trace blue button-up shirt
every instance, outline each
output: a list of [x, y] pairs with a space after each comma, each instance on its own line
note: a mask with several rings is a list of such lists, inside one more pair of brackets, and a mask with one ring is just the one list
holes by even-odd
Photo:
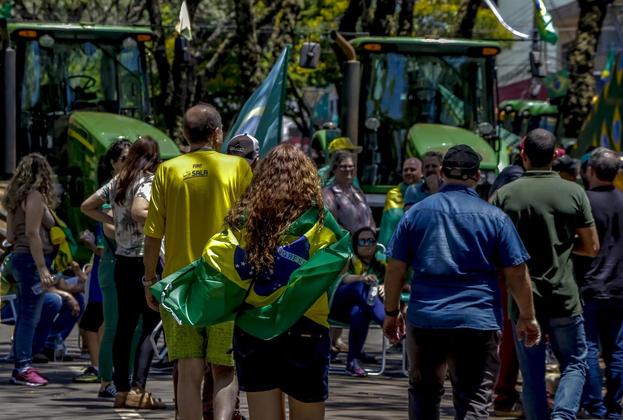
[[439, 329], [468, 328], [483, 330], [499, 330], [502, 325], [502, 318], [498, 283], [497, 268], [516, 266], [528, 260], [529, 256], [512, 222], [505, 213], [481, 199], [473, 189], [455, 185], [445, 185], [439, 193], [431, 195], [411, 208], [401, 220], [387, 250], [387, 256], [410, 264], [413, 269], [413, 276], [407, 320], [414, 327]]

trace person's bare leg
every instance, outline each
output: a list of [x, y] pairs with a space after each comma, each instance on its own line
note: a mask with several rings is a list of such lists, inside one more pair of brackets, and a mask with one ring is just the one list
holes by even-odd
[[202, 418], [201, 386], [204, 374], [204, 360], [200, 358], [187, 358], [177, 360], [178, 382], [176, 397], [178, 412], [178, 420], [197, 420]]
[[214, 389], [214, 381], [212, 375], [212, 371], [210, 363], [206, 363], [204, 376], [202, 390], [202, 398], [203, 416], [203, 420], [214, 420], [214, 409], [213, 405]]
[[258, 392], [248, 392], [246, 393], [248, 405], [250, 420], [274, 420], [282, 418], [283, 412], [283, 404], [284, 400], [281, 392], [278, 388], [273, 390]]
[[214, 382], [213, 411], [214, 409], [214, 420], [230, 420], [234, 412], [238, 393], [238, 383], [233, 366], [224, 366], [212, 364], [211, 366]]
[[305, 403], [297, 400], [291, 397], [288, 397], [289, 411], [289, 416], [290, 420], [323, 420], [325, 413], [325, 402], [313, 403]]
[[84, 330], [83, 330], [83, 338], [89, 353], [91, 366], [98, 366], [99, 362], [99, 357], [100, 341], [98, 333]]

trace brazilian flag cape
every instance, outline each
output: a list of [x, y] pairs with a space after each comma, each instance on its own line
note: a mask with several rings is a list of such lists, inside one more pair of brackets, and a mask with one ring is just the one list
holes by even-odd
[[69, 268], [74, 259], [73, 257], [77, 252], [77, 244], [70, 229], [68, 227], [57, 215], [53, 210], [52, 214], [57, 224], [50, 229], [50, 242], [58, 248], [52, 264], [54, 270], [58, 272], [62, 272]]
[[179, 270], [152, 286], [151, 291], [164, 308], [171, 313], [178, 323], [196, 326], [206, 326], [234, 319], [238, 327], [260, 339], [268, 340], [285, 332], [336, 282], [351, 257], [349, 234], [340, 227], [329, 212], [323, 209], [325, 222], [319, 224], [317, 208], [311, 208], [290, 225], [276, 250], [274, 267], [270, 272], [256, 274], [247, 263], [244, 239], [246, 231], [228, 228], [212, 237], [207, 243], [202, 258]]
[[403, 207], [404, 205], [404, 195], [408, 186], [406, 183], [400, 183], [399, 185], [393, 188], [387, 193], [385, 205], [381, 221], [379, 237], [378, 242], [386, 246], [387, 246], [398, 224], [404, 213]]

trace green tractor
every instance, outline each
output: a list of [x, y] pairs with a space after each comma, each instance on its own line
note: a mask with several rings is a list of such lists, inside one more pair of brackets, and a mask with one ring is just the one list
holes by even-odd
[[507, 152], [511, 155], [518, 152], [520, 139], [533, 129], [540, 128], [544, 128], [556, 134], [558, 128], [559, 114], [558, 107], [546, 101], [536, 100], [508, 100], [504, 101], [499, 104], [499, 121], [502, 140]]
[[4, 94], [0, 106], [1, 153], [0, 172], [5, 179], [9, 177], [21, 157], [32, 152], [38, 152], [46, 156], [56, 172], [63, 192], [63, 201], [59, 212], [75, 233], [89, 226], [89, 222], [80, 214], [79, 206], [83, 199], [97, 188], [97, 168], [101, 157], [111, 143], [122, 137], [133, 141], [142, 135], [149, 135], [159, 142], [162, 158], [168, 159], [181, 153], [173, 140], [149, 123], [152, 119], [148, 67], [145, 43], [152, 40], [153, 34], [147, 27], [25, 22], [9, 22], [0, 19], [1, 48], [0, 55], [0, 77]]
[[501, 51], [499, 45], [493, 42], [392, 37], [361, 37], [347, 41], [340, 34], [334, 33], [334, 39], [346, 56], [341, 103], [341, 123], [344, 135], [364, 148], [358, 159], [358, 177], [372, 207], [382, 207], [388, 190], [401, 181], [401, 168], [405, 159], [412, 156], [420, 157], [428, 151], [444, 151], [456, 144], [468, 144], [480, 153], [483, 159], [481, 166], [484, 176], [480, 189], [485, 193], [499, 171], [508, 164], [508, 155], [500, 152], [500, 140], [497, 132], [495, 56]]

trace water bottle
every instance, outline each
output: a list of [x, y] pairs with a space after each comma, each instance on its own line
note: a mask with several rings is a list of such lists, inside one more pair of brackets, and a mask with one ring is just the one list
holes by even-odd
[[54, 362], [63, 361], [64, 356], [65, 352], [65, 347], [63, 339], [59, 336], [58, 335], [55, 339], [54, 346]]
[[375, 283], [371, 284], [368, 292], [367, 299], [367, 304], [371, 306], [375, 305], [377, 294], [378, 296], [378, 282], [373, 282]]
[[43, 292], [43, 288], [41, 282], [36, 282], [31, 288], [32, 291], [34, 295], [39, 295]]

